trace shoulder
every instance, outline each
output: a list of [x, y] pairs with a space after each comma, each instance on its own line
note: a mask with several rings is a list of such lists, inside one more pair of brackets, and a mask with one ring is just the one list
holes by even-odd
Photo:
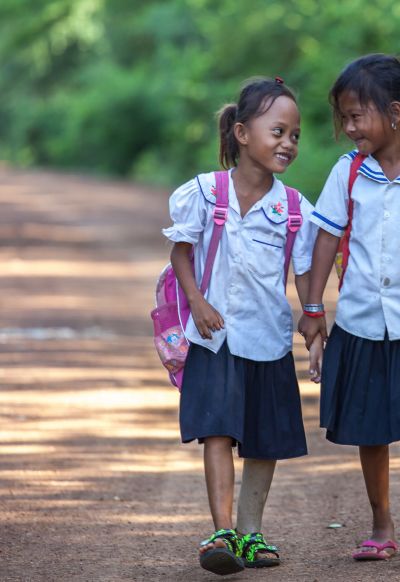
[[172, 194], [170, 200], [173, 205], [181, 205], [189, 203], [192, 204], [196, 201], [201, 204], [206, 200], [215, 204], [215, 195], [213, 194], [214, 182], [213, 183], [214, 172], [197, 175], [188, 181], [184, 183], [175, 189]]
[[335, 165], [333, 166], [332, 171], [339, 175], [344, 177], [347, 181], [349, 175], [350, 167], [356, 156], [357, 156], [358, 152], [357, 150], [353, 150], [340, 156]]
[[282, 197], [286, 200], [288, 200], [288, 190], [293, 191], [298, 198], [301, 210], [306, 209], [312, 209], [313, 207], [312, 205], [304, 195], [304, 194], [294, 187], [286, 185], [282, 182], [280, 180], [276, 179], [277, 184], [280, 190]]
[[198, 188], [205, 200], [213, 204], [217, 203], [216, 202], [216, 195], [215, 193], [216, 189], [216, 185], [215, 172], [210, 172], [206, 173], [202, 173], [195, 177], [195, 180], [198, 186]]
[[340, 191], [347, 192], [347, 188], [349, 177], [351, 164], [357, 154], [357, 149], [340, 156], [336, 162], [332, 167], [326, 180], [322, 193], [325, 191], [337, 190], [339, 188]]
[[348, 152], [339, 157], [339, 161], [343, 159], [349, 160], [348, 161], [348, 163], [350, 163], [354, 160], [358, 153], [358, 150], [355, 149]]
[[340, 156], [337, 161], [332, 168], [332, 172], [336, 172], [338, 174], [344, 174], [348, 176], [349, 171], [351, 164], [355, 158], [357, 154], [357, 150], [353, 150]]

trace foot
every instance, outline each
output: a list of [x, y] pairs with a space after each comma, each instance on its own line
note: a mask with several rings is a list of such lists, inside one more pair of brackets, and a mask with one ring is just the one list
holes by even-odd
[[280, 560], [277, 547], [266, 542], [263, 534], [259, 532], [254, 533], [247, 534], [242, 537], [242, 557], [244, 560], [245, 566], [249, 568], [259, 568], [280, 565]]
[[397, 543], [392, 540], [388, 540], [382, 543], [371, 540], [366, 540], [362, 542], [361, 546], [354, 551], [352, 555], [353, 558], [360, 561], [365, 560], [388, 560], [398, 551], [398, 547]]
[[205, 545], [200, 545], [199, 550], [199, 554], [201, 555], [205, 553], [210, 550], [217, 548], [227, 548], [227, 546], [225, 542], [220, 538], [216, 538], [213, 542], [206, 543]]
[[223, 575], [227, 574], [231, 574], [244, 570], [243, 560], [240, 556], [240, 543], [237, 535], [235, 531], [231, 529], [222, 529], [215, 532], [206, 540], [201, 543], [199, 550], [200, 565], [205, 569], [214, 573]]
[[255, 560], [272, 559], [273, 561], [277, 557], [275, 553], [270, 552], [266, 550], [264, 550], [256, 552], [255, 556]]
[[353, 558], [360, 560], [365, 559], [388, 559], [396, 553], [398, 545], [395, 536], [393, 522], [386, 528], [379, 529], [374, 527], [371, 537], [363, 542], [353, 553]]

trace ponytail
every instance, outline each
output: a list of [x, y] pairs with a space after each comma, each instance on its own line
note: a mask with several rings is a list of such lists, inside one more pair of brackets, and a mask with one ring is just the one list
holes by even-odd
[[237, 109], [237, 104], [226, 104], [218, 113], [218, 120], [220, 140], [219, 160], [221, 165], [225, 170], [237, 165], [237, 161], [239, 153], [239, 149], [233, 131], [234, 125], [236, 121]]

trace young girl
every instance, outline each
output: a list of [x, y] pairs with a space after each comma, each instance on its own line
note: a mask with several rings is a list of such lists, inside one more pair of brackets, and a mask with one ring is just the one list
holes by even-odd
[[[200, 564], [206, 569], [219, 574], [229, 574], [247, 568], [279, 565], [278, 549], [266, 542], [260, 530], [263, 511], [277, 460], [301, 456], [307, 453], [298, 388], [292, 356], [292, 314], [284, 291], [284, 250], [287, 232], [287, 197], [284, 185], [273, 175], [283, 173], [296, 157], [300, 132], [300, 119], [295, 97], [280, 79], [256, 79], [244, 87], [237, 104], [226, 105], [220, 114], [220, 161], [225, 168], [233, 168], [229, 173], [229, 206], [228, 217], [215, 260], [210, 284], [204, 298], [199, 288], [213, 225], [212, 213], [215, 202], [213, 173], [203, 174], [180, 187], [171, 197], [170, 210], [174, 225], [162, 232], [174, 243], [171, 260], [178, 279], [189, 301], [191, 314], [185, 333], [191, 343], [185, 367], [180, 406], [180, 424], [182, 440], [185, 444], [195, 439], [204, 444], [205, 474], [210, 507], [216, 531], [200, 546]], [[303, 222], [294, 243], [293, 260], [299, 297], [302, 304], [308, 289], [308, 276], [316, 227], [308, 219], [313, 207], [300, 195]], [[238, 507], [237, 529], [233, 530], [232, 517], [234, 474], [232, 447], [236, 444], [245, 461]], [[190, 259], [193, 244], [196, 280], [193, 276]]]
[[[400, 440], [400, 182], [400, 61], [395, 57], [377, 54], [362, 57], [345, 68], [333, 86], [330, 97], [338, 130], [342, 130], [354, 143], [357, 149], [341, 158], [333, 168], [311, 218], [320, 227], [314, 252], [308, 303], [313, 305], [320, 317], [308, 317], [306, 312], [299, 323], [299, 331], [305, 336], [308, 346], [318, 332], [326, 339], [326, 328], [322, 302], [323, 292], [333, 263], [339, 240], [349, 220], [348, 215], [349, 200], [348, 189], [350, 165], [356, 155], [362, 162], [352, 188], [353, 213], [349, 249], [350, 253], [337, 307], [336, 320], [327, 343], [322, 370], [321, 425], [327, 429], [327, 438], [337, 444], [358, 445], [365, 483], [373, 515], [372, 536], [352, 553], [356, 560], [386, 560], [398, 550], [389, 505], [389, 443]], [[309, 366], [312, 370], [316, 351]]]

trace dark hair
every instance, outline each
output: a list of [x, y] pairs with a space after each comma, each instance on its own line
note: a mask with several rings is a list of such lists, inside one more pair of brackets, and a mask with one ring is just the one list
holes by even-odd
[[275, 79], [265, 78], [255, 78], [248, 81], [242, 89], [237, 103], [227, 104], [218, 112], [220, 140], [220, 148], [219, 159], [222, 167], [228, 169], [233, 166], [237, 166], [237, 162], [239, 157], [239, 146], [235, 137], [233, 129], [236, 122], [245, 123], [251, 119], [262, 115], [269, 109], [277, 98], [281, 96], [287, 96], [297, 103], [295, 96], [279, 77]]
[[369, 54], [349, 63], [341, 73], [331, 89], [329, 95], [329, 101], [333, 108], [334, 119], [337, 136], [342, 128], [342, 121], [339, 106], [339, 98], [345, 92], [354, 92], [363, 106], [373, 102], [379, 112], [390, 117], [390, 106], [393, 101], [400, 101], [400, 62], [396, 56], [381, 54]]

